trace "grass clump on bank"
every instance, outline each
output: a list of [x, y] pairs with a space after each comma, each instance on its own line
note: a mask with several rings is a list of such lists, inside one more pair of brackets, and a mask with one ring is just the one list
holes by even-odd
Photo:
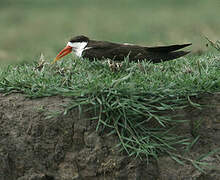
[[74, 59], [66, 59], [57, 64], [52, 66], [48, 63], [43, 62], [35, 62], [17, 65], [10, 65], [0, 69], [0, 92], [8, 93], [13, 92], [21, 92], [32, 98], [58, 95], [72, 97], [75, 99], [67, 106], [66, 111], [73, 108], [88, 105], [96, 113], [94, 119], [98, 121], [97, 130], [102, 131], [106, 130], [111, 134], [115, 134], [119, 139], [119, 146], [130, 155], [148, 158], [152, 156], [156, 158], [159, 153], [165, 153], [171, 155], [174, 159], [180, 156], [173, 154], [176, 145], [187, 146], [191, 146], [189, 138], [176, 134], [174, 130], [184, 122], [180, 117], [176, 118], [172, 115], [175, 111], [194, 104], [190, 99], [191, 96], [196, 96], [205, 93], [211, 93], [218, 92], [220, 88], [220, 57], [218, 54], [208, 53], [201, 56], [190, 56], [173, 61], [156, 64], [145, 62], [136, 63], [125, 60], [121, 68], [117, 71], [112, 71], [107, 64], [99, 61], [89, 62], [88, 60]]

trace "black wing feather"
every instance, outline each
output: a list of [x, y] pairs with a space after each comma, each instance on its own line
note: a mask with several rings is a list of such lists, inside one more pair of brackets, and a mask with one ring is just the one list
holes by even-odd
[[169, 46], [147, 47], [140, 46], [136, 45], [128, 45], [115, 43], [99, 41], [90, 41], [87, 46], [89, 48], [83, 52], [83, 57], [92, 60], [97, 59], [101, 60], [102, 59], [110, 59], [118, 61], [123, 61], [129, 54], [129, 59], [132, 61], [144, 60], [145, 59], [150, 61], [154, 63], [158, 63], [164, 61], [172, 60], [180, 57], [185, 55], [189, 53], [188, 51], [175, 51], [183, 48], [191, 45], [192, 44], [173, 45]]
[[170, 52], [178, 50], [186, 47], [191, 45], [193, 44], [189, 43], [187, 44], [176, 45], [164, 46], [150, 47], [146, 47], [147, 52], [148, 51], [155, 52]]

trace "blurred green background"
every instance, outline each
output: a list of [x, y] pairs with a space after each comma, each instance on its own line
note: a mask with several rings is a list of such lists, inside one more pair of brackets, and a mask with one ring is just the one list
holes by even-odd
[[87, 35], [93, 39], [135, 43], [148, 45], [171, 44], [189, 42], [193, 43], [193, 51], [205, 49], [205, 41], [203, 36], [207, 36], [214, 41], [219, 39], [220, 29], [220, 0], [157, 0], [153, 1], [141, 0], [55, 0], [0, 0], [0, 62], [6, 62], [24, 60], [36, 60], [42, 52], [47, 58], [54, 58], [60, 49], [61, 50], [70, 37], [82, 34]]

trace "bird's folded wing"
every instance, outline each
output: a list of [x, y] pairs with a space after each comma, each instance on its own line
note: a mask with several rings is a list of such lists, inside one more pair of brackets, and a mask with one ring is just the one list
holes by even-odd
[[176, 45], [164, 46], [150, 47], [146, 47], [147, 52], [148, 51], [155, 52], [170, 52], [178, 50], [186, 47], [191, 45], [193, 44], [189, 43], [187, 44]]

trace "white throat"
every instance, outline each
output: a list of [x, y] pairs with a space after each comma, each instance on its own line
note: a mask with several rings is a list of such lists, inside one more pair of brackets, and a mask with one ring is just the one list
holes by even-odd
[[77, 42], [71, 43], [73, 42], [68, 42], [67, 45], [72, 47], [73, 52], [79, 57], [81, 57], [84, 50], [87, 49], [89, 48], [85, 48], [88, 43], [86, 42]]

